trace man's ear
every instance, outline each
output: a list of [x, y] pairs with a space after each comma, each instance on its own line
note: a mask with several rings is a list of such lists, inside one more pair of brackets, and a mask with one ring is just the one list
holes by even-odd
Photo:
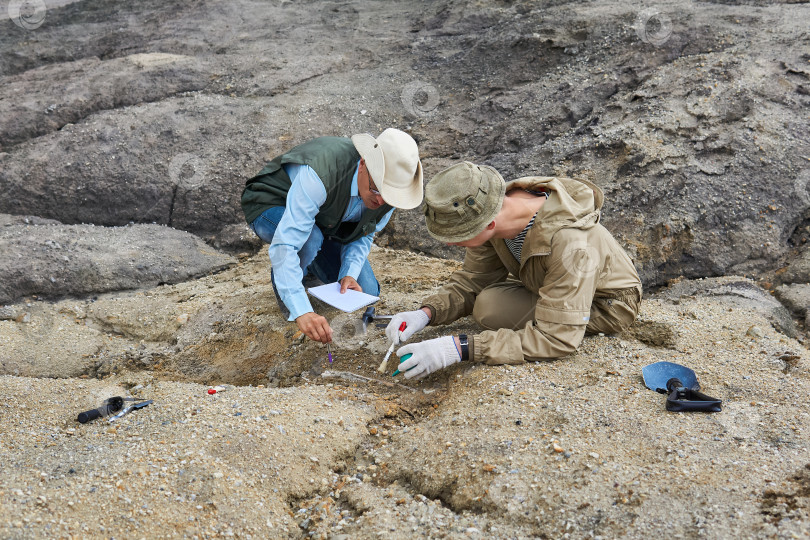
[[488, 224], [486, 228], [486, 230], [491, 230], [495, 228], [496, 224], [494, 220]]

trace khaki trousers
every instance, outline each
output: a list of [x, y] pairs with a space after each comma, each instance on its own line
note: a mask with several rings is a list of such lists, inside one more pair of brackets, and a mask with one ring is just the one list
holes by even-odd
[[[508, 281], [494, 284], [486, 288], [477, 296], [473, 311], [473, 317], [484, 329], [495, 330], [503, 328], [517, 330], [524, 328], [527, 322], [534, 320], [535, 309], [539, 296], [526, 289], [519, 281]], [[592, 302], [589, 321], [586, 328], [586, 333], [591, 334], [599, 333], [612, 334], [625, 330], [633, 323], [640, 309], [641, 295], [636, 287], [596, 294]]]

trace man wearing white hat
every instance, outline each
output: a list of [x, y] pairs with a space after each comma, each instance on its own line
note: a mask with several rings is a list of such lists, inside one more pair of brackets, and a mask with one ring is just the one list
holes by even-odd
[[279, 306], [289, 321], [295, 320], [301, 330], [311, 339], [325, 343], [331, 342], [332, 330], [327, 320], [314, 312], [302, 284], [303, 275], [308, 271], [326, 283], [337, 281], [341, 282], [341, 292], [352, 289], [379, 296], [379, 285], [368, 261], [368, 255], [374, 235], [385, 227], [394, 208], [411, 209], [420, 205], [423, 197], [422, 181], [423, 175], [416, 142], [411, 136], [395, 128], [388, 128], [376, 138], [368, 134], [359, 134], [352, 137], [320, 137], [302, 144], [275, 158], [256, 176], [247, 181], [241, 200], [247, 222], [259, 237], [270, 244], [268, 252], [272, 263], [271, 279]]

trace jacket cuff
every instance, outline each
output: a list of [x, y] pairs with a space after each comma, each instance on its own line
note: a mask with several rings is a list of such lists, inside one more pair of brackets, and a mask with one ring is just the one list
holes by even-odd
[[431, 317], [429, 319], [428, 325], [432, 325], [434, 320], [436, 319], [437, 314], [437, 310], [435, 306], [430, 304], [424, 304], [418, 309], [421, 309], [425, 307], [429, 308], [431, 313]]
[[476, 357], [477, 351], [481, 349], [478, 346], [477, 341], [480, 337], [478, 335], [474, 335], [468, 340], [469, 356], [469, 362], [482, 362], [482, 359]]

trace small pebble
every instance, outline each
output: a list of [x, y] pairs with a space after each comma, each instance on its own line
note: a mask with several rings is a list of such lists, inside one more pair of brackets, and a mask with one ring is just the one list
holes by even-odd
[[764, 333], [762, 329], [755, 325], [751, 325], [748, 329], [746, 333], [747, 336], [753, 337], [758, 339], [764, 337]]

